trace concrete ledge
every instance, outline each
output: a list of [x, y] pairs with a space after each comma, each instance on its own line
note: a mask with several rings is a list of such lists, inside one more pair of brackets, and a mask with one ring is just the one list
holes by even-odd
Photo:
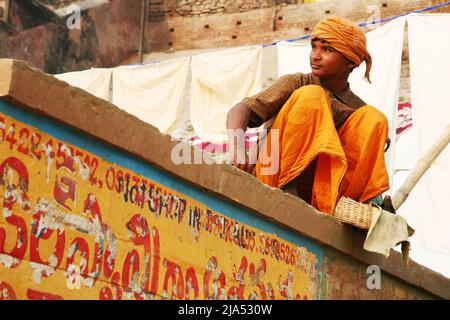
[[11, 85], [10, 81], [12, 80], [12, 75], [13, 65], [14, 61], [12, 60], [1, 59], [0, 68], [0, 74], [2, 75], [0, 79], [0, 96], [6, 96], [10, 93], [9, 92]]
[[[61, 122], [122, 150], [130, 153], [175, 176], [197, 186], [207, 192], [212, 192], [232, 202], [237, 203], [273, 222], [330, 248], [325, 250], [337, 250], [366, 265], [377, 264], [385, 272], [410, 284], [441, 298], [450, 299], [450, 279], [411, 261], [408, 268], [403, 264], [401, 254], [393, 250], [389, 258], [363, 251], [365, 233], [355, 228], [342, 224], [329, 215], [319, 212], [300, 199], [262, 184], [254, 177], [236, 168], [226, 165], [175, 165], [171, 160], [171, 150], [177, 143], [168, 136], [160, 133], [156, 128], [123, 111], [111, 104], [29, 66], [23, 62], [7, 59], [0, 59], [0, 95], [3, 99], [11, 101], [15, 104]], [[194, 154], [200, 151], [188, 145]], [[252, 190], [245, 193], [241, 190]]]

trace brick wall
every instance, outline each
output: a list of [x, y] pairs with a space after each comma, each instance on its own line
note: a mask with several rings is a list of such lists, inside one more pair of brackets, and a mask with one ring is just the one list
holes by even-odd
[[181, 16], [185, 17], [194, 16], [202, 16], [221, 13], [229, 13], [245, 12], [257, 9], [268, 8], [278, 5], [295, 4], [302, 3], [304, 0], [149, 0], [149, 18], [151, 22], [159, 19], [163, 16]]
[[[186, 16], [178, 15], [172, 8], [181, 8], [183, 3], [193, 4], [193, 0], [152, 0], [151, 7], [160, 6], [172, 9], [168, 11], [160, 10], [159, 19], [149, 19], [146, 32], [146, 52], [164, 51], [170, 49], [180, 50], [225, 47], [263, 43], [292, 38], [309, 34], [319, 19], [329, 14], [337, 14], [355, 21], [366, 21], [372, 15], [366, 11], [371, 4], [380, 9], [380, 19], [437, 4], [443, 2], [434, 0], [414, 0], [406, 2], [402, 0], [334, 0], [309, 4], [297, 4], [290, 0], [246, 0], [239, 1], [217, 0], [198, 0], [194, 3], [202, 4], [205, 9], [207, 5], [216, 10], [221, 2], [227, 10], [232, 12], [194, 14], [192, 8]], [[38, 26], [3, 39], [0, 43], [0, 57], [9, 57], [24, 60], [34, 66], [51, 73], [56, 73], [84, 69], [94, 66], [99, 67], [107, 67], [116, 65], [131, 57], [136, 58], [139, 40], [140, 0], [116, 0], [82, 13], [82, 30], [68, 30], [64, 19]], [[450, 12], [449, 5], [433, 12]], [[0, 35], [5, 37], [9, 34], [5, 29]], [[251, 9], [251, 4], [259, 9]], [[234, 3], [229, 8], [228, 3]]]
[[[147, 52], [156, 51], [162, 51], [172, 48], [176, 50], [235, 46], [262, 43], [269, 43], [275, 40], [287, 39], [309, 34], [317, 22], [327, 15], [334, 14], [345, 17], [356, 22], [368, 21], [373, 15], [373, 11], [367, 11], [371, 8], [378, 8], [381, 19], [442, 3], [442, 1], [418, 0], [407, 1], [399, 0], [332, 0], [324, 2], [308, 4], [288, 4], [284, 2], [280, 5], [275, 5], [274, 1], [235, 1], [236, 5], [228, 10], [236, 10], [231, 13], [219, 12], [211, 14], [203, 13], [192, 15], [200, 10], [185, 9], [190, 14], [182, 15], [173, 10], [160, 11], [157, 19], [155, 3], [150, 10], [154, 10], [149, 19], [147, 34]], [[258, 2], [262, 5], [257, 9], [247, 11], [236, 9], [239, 3], [245, 3], [249, 6]], [[178, 4], [195, 2], [189, 0], [172, 1], [172, 8], [176, 9]], [[450, 5], [431, 12], [450, 12]], [[160, 4], [170, 8], [170, 2], [159, 0]], [[205, 4], [210, 2], [205, 0], [196, 2]], [[262, 6], [270, 3], [273, 5], [266, 7]], [[221, 1], [213, 1], [217, 4]]]

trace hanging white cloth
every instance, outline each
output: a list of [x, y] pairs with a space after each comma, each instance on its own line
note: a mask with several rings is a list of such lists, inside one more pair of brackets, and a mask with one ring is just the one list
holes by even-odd
[[[423, 246], [422, 241], [424, 230], [421, 220], [421, 216], [419, 206], [421, 200], [420, 195], [421, 190], [416, 186], [401, 207], [397, 210], [397, 214], [403, 216], [416, 231], [413, 237], [409, 238], [411, 245], [410, 258], [416, 262], [442, 274], [450, 279], [450, 255], [445, 253], [432, 250]], [[415, 124], [412, 128], [400, 136], [395, 146], [395, 164], [396, 172], [394, 175], [393, 190], [397, 190], [403, 183], [418, 160], [418, 138]]]
[[226, 125], [227, 112], [237, 103], [241, 101], [244, 97], [253, 95], [261, 90], [261, 76], [262, 46], [248, 47], [219, 51], [197, 55], [192, 57], [192, 77], [190, 106], [191, 122], [195, 132], [203, 141], [207, 141], [213, 143], [221, 143], [227, 140]]
[[311, 44], [309, 39], [305, 42], [293, 42], [281, 41], [277, 43], [277, 49], [278, 69], [279, 77], [287, 74], [298, 73], [310, 73], [311, 69], [309, 61], [309, 58], [311, 50]]
[[59, 79], [66, 82], [72, 86], [80, 88], [98, 97], [107, 101], [111, 101], [110, 87], [111, 83], [111, 78], [112, 70], [110, 69], [92, 68], [90, 69], [81, 71], [71, 72], [60, 74], [54, 76]]
[[[413, 114], [413, 127], [417, 128], [418, 160], [426, 153], [436, 141], [450, 122], [450, 94], [448, 78], [450, 71], [450, 42], [442, 40], [442, 36], [450, 33], [450, 14], [415, 14], [408, 17], [408, 30], [411, 77], [411, 98]], [[450, 147], [448, 146], [433, 163], [416, 186], [415, 195], [417, 199], [417, 210], [419, 215], [423, 246], [429, 249], [450, 254], [450, 203], [448, 199], [450, 195], [449, 187], [450, 175]]]
[[142, 120], [156, 127], [163, 133], [169, 133], [174, 124], [181, 113], [183, 108], [188, 76], [189, 72], [190, 58], [186, 57], [173, 59], [141, 66], [121, 67], [114, 69], [113, 74], [113, 103], [122, 109]]
[[[368, 104], [374, 106], [385, 114], [389, 123], [389, 136], [391, 140], [391, 145], [395, 145], [396, 135], [396, 120], [400, 82], [400, 76], [402, 55], [404, 38], [405, 18], [398, 18], [366, 33], [367, 47], [372, 57], [372, 67], [370, 75], [371, 84], [364, 77], [366, 66], [365, 62], [352, 72], [349, 79], [351, 89]], [[393, 182], [394, 160], [394, 148], [391, 147], [385, 154], [386, 163], [391, 183]]]

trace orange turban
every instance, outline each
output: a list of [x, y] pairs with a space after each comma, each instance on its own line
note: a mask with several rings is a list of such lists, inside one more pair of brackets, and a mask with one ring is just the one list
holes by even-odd
[[312, 40], [319, 39], [329, 42], [331, 46], [342, 54], [348, 59], [356, 64], [357, 68], [363, 61], [366, 61], [366, 71], [365, 75], [370, 83], [369, 75], [372, 64], [372, 59], [370, 54], [366, 48], [366, 39], [365, 34], [359, 26], [348, 20], [336, 16], [332, 16], [319, 22], [312, 33]]

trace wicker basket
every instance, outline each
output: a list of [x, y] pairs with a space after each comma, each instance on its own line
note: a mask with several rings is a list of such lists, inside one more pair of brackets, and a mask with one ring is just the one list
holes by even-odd
[[341, 197], [335, 210], [334, 217], [343, 223], [347, 223], [362, 229], [369, 230], [370, 228], [372, 216], [375, 211], [380, 211], [382, 208], [366, 204], [360, 203], [349, 198], [345, 197]]

